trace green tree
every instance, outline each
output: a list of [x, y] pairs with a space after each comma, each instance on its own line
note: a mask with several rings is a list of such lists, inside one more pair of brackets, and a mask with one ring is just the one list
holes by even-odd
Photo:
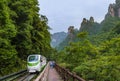
[[15, 46], [12, 46], [11, 43], [11, 39], [16, 36], [16, 32], [15, 25], [14, 26], [13, 22], [10, 17], [10, 10], [8, 6], [6, 5], [8, 5], [8, 1], [6, 0], [1, 0], [0, 3], [0, 69], [1, 67], [0, 71], [0, 75], [2, 75], [6, 73], [7, 71], [10, 72], [9, 68], [15, 67], [13, 66], [17, 63], [15, 61], [17, 58], [17, 53], [15, 49]]
[[115, 3], [116, 1], [116, 5], [117, 9], [120, 8], [120, 0], [116, 0]]
[[[40, 15], [39, 12], [38, 1], [36, 0], [1, 0], [0, 3], [0, 69], [0, 76], [6, 74], [10, 72], [17, 71], [17, 70], [22, 68], [25, 67], [25, 63], [26, 59], [29, 54], [38, 53], [39, 53], [48, 57], [50, 54], [52, 50], [51, 49], [50, 43], [51, 39], [50, 40], [49, 26], [47, 25], [48, 19], [47, 20], [46, 16]], [[9, 70], [10, 69], [12, 70]]]
[[18, 56], [23, 59], [27, 59], [26, 58], [30, 52], [32, 46], [31, 35], [31, 30], [33, 29], [32, 24], [33, 20], [32, 15], [33, 14], [31, 6], [32, 7], [33, 7], [32, 5], [34, 1], [29, 1], [31, 0], [25, 1], [27, 0], [21, 0], [17, 1], [15, 0], [11, 0], [9, 4], [9, 6], [11, 10], [14, 14], [11, 14], [11, 17], [14, 21], [15, 26], [16, 24], [17, 33], [16, 37], [14, 37], [13, 41], [12, 39], [12, 44], [16, 46], [16, 49], [18, 53]]
[[11, 14], [12, 20], [13, 18], [15, 25], [16, 23], [17, 34], [15, 38], [14, 36], [13, 43], [11, 44], [16, 45], [16, 49], [18, 53], [18, 56], [23, 59], [26, 59], [29, 54], [38, 53], [45, 54], [45, 51], [46, 53], [48, 49], [49, 51], [50, 45], [50, 33], [48, 32], [49, 26], [48, 28], [47, 21], [48, 21], [46, 17], [41, 15], [41, 17], [39, 13], [38, 1], [36, 0], [32, 1], [34, 0], [23, 0], [15, 1], [17, 0], [12, 0], [10, 4], [9, 2], [9, 7], [10, 7], [14, 14]]

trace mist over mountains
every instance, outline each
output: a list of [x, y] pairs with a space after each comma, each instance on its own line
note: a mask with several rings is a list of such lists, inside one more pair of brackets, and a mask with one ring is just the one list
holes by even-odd
[[108, 7], [108, 12], [106, 12], [104, 20], [100, 23], [96, 22], [95, 23], [94, 16], [92, 16], [88, 19], [84, 18], [83, 19], [80, 25], [80, 28], [79, 29], [75, 29], [75, 28], [74, 26], [70, 26], [68, 27], [68, 31], [67, 33], [63, 32], [58, 32], [51, 35], [51, 40], [52, 38], [51, 45], [52, 47], [56, 47], [56, 45], [58, 49], [60, 47], [61, 49], [61, 44], [63, 48], [65, 44], [66, 45], [69, 45], [65, 43], [69, 43], [71, 41], [78, 41], [78, 39], [77, 34], [81, 32], [87, 32], [89, 36], [90, 35], [91, 36], [96, 35], [102, 32], [110, 32], [116, 25], [116, 24], [120, 19], [119, 20], [120, 16], [120, 4], [119, 6], [120, 1], [118, 0], [116, 0], [116, 3], [112, 4], [111, 3]]
[[52, 42], [51, 40], [51, 46], [54, 47], [58, 46], [62, 41], [66, 38], [67, 34], [66, 32], [58, 32], [51, 35]]

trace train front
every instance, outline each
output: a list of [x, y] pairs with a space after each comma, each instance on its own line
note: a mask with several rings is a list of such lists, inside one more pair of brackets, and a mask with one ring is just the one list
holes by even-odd
[[33, 73], [39, 71], [40, 71], [40, 55], [29, 55], [27, 59], [27, 64], [28, 72]]

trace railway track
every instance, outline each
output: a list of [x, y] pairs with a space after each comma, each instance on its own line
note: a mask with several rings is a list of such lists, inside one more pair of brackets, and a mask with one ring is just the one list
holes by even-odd
[[29, 73], [27, 70], [23, 70], [12, 74], [1, 77], [0, 76], [0, 81], [46, 81], [49, 67], [49, 63], [46, 65], [47, 66], [43, 68], [40, 73]]
[[27, 74], [23, 76], [18, 79], [14, 80], [15, 81], [30, 81], [38, 74], [32, 74], [34, 73], [30, 74], [32, 73], [27, 73]]
[[28, 73], [27, 70], [23, 70], [9, 75], [3, 76], [5, 77], [0, 77], [0, 81], [30, 81], [34, 78], [33, 77], [37, 75], [37, 73]]
[[21, 70], [21, 71], [14, 73], [1, 77], [0, 76], [0, 81], [12, 81], [17, 78], [23, 76], [26, 72], [27, 74], [27, 70]]

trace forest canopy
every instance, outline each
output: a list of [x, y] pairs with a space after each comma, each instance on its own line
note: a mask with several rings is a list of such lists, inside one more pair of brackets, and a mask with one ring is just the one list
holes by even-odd
[[[41, 54], [47, 57], [49, 56], [49, 53], [51, 49], [50, 42], [51, 41], [49, 29], [50, 29], [48, 25], [48, 21], [47, 17], [39, 13], [40, 8], [39, 7], [38, 0], [0, 0], [0, 76], [2, 76], [9, 73], [18, 71], [25, 68], [26, 66], [26, 60], [28, 55], [33, 54]], [[9, 70], [10, 69], [12, 70]]]

